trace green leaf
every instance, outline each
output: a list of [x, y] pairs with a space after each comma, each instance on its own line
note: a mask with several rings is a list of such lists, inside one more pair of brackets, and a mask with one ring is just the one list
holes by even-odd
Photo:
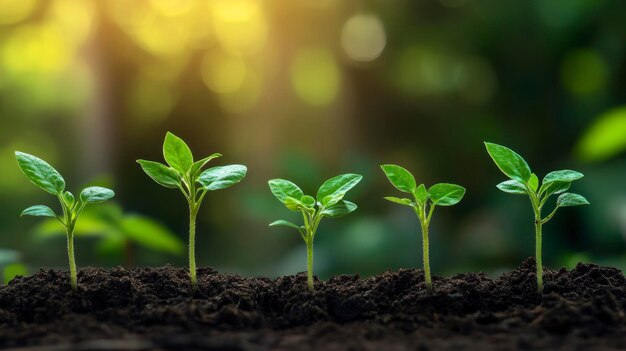
[[343, 200], [338, 203], [332, 206], [325, 209], [321, 212], [321, 215], [332, 218], [335, 218], [343, 216], [355, 211], [357, 209], [357, 205], [349, 201]]
[[47, 206], [41, 205], [36, 205], [28, 208], [24, 210], [21, 214], [21, 216], [30, 216], [51, 217], [56, 218], [57, 216], [53, 210]]
[[89, 187], [83, 190], [80, 195], [80, 199], [85, 203], [98, 203], [106, 201], [114, 197], [115, 193], [111, 190], [103, 187], [93, 186], [95, 187]]
[[186, 174], [190, 169], [193, 163], [193, 156], [191, 151], [187, 144], [180, 138], [169, 132], [166, 135], [163, 146], [163, 154], [165, 159], [170, 166], [182, 174]]
[[526, 161], [518, 154], [509, 148], [494, 143], [484, 142], [488, 153], [501, 171], [510, 178], [519, 182], [525, 184], [531, 179], [531, 171]]
[[269, 224], [269, 226], [281, 226], [293, 228], [299, 231], [302, 229], [301, 227], [295, 224], [285, 220], [278, 220]]
[[71, 192], [67, 191], [65, 191], [63, 195], [63, 198], [67, 206], [70, 208], [74, 205], [75, 201], [75, 197], [74, 196]]
[[551, 172], [544, 177], [543, 182], [544, 185], [553, 182], [557, 181], [564, 182], [571, 182], [580, 179], [584, 176], [582, 173], [576, 171], [570, 170], [560, 170]]
[[210, 168], [201, 173], [197, 181], [206, 189], [210, 191], [228, 188], [241, 181], [246, 176], [247, 170], [247, 166], [235, 164], [236, 165], [219, 166]]
[[179, 188], [181, 183], [181, 176], [177, 171], [162, 164], [157, 162], [142, 160], [137, 160], [146, 174], [156, 182], [161, 185], [168, 188]]
[[317, 201], [321, 202], [323, 206], [331, 206], [332, 201], [338, 198], [342, 198], [347, 192], [360, 182], [363, 177], [361, 175], [348, 173], [336, 176], [327, 180], [322, 184], [317, 193]]
[[541, 188], [540, 189], [540, 193], [542, 193], [544, 197], [548, 197], [554, 194], [560, 194], [566, 191], [570, 188], [571, 184], [570, 182], [554, 181], [546, 184], [543, 184]]
[[409, 171], [402, 167], [397, 165], [390, 164], [386, 164], [380, 166], [383, 171], [389, 180], [398, 190], [409, 193], [413, 193], [416, 189], [417, 185], [414, 177]]
[[26, 266], [20, 263], [13, 263], [4, 267], [2, 272], [3, 278], [3, 282], [5, 285], [7, 284], [16, 277], [19, 276], [24, 276], [28, 275], [28, 270]]
[[194, 163], [193, 164], [190, 169], [189, 173], [192, 177], [197, 175], [205, 165], [209, 162], [214, 159], [223, 156], [219, 153], [215, 153]]
[[393, 197], [389, 196], [391, 197], [384, 197], [385, 200], [399, 204], [413, 207], [414, 205], [413, 201], [407, 198], [403, 198]]
[[528, 185], [531, 189], [532, 190], [536, 192], [539, 186], [539, 181], [537, 176], [535, 176], [537, 175], [533, 173], [532, 172], [531, 177], [528, 182]]
[[419, 204], [424, 205], [428, 199], [429, 195], [427, 190], [424, 184], [420, 184], [416, 189], [414, 193], [414, 196], [416, 200]]
[[297, 199], [292, 197], [286, 197], [284, 202], [283, 202], [285, 206], [289, 209], [293, 211], [298, 211], [305, 206]]
[[451, 206], [456, 204], [461, 201], [466, 191], [466, 189], [458, 185], [445, 183], [441, 183], [431, 186], [428, 190], [431, 200], [434, 205], [443, 206]]
[[515, 180], [507, 180], [497, 185], [497, 188], [504, 192], [514, 194], [528, 194], [526, 187], [521, 183]]
[[129, 215], [122, 219], [120, 223], [121, 230], [124, 236], [140, 246], [154, 251], [168, 253], [176, 255], [180, 255], [184, 252], [185, 246], [181, 239], [172, 232], [166, 227], [159, 223], [147, 217], [136, 215]]
[[282, 179], [271, 179], [268, 183], [270, 189], [274, 196], [280, 201], [284, 203], [289, 196], [296, 199], [300, 199], [304, 194], [303, 192], [297, 185], [290, 181]]
[[582, 160], [588, 162], [596, 162], [605, 160], [618, 155], [626, 150], [626, 139], [624, 136], [626, 132], [626, 106], [622, 105], [608, 110], [593, 118], [593, 122], [585, 131], [575, 148], [577, 156]]
[[583, 196], [573, 193], [565, 193], [561, 195], [560, 195], [557, 200], [557, 207], [566, 207], [584, 205], [588, 205], [590, 204], [587, 199], [586, 200]]
[[46, 162], [35, 156], [17, 151], [16, 150], [15, 154], [19, 168], [32, 183], [47, 192], [54, 195], [62, 194], [65, 189], [65, 181], [58, 171]]
[[308, 208], [312, 208], [315, 206], [316, 202], [316, 201], [313, 197], [308, 195], [304, 195], [304, 196], [300, 198], [300, 202], [306, 207]]

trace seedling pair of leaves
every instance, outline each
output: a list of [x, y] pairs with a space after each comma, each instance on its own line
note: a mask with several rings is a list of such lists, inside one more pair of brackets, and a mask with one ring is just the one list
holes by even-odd
[[190, 216], [189, 237], [189, 261], [190, 277], [193, 288], [197, 288], [195, 249], [196, 217], [207, 192], [227, 188], [241, 181], [247, 173], [247, 167], [239, 164], [213, 167], [202, 171], [203, 167], [212, 160], [223, 155], [216, 153], [195, 162], [191, 149], [182, 139], [168, 132], [163, 143], [163, 155], [168, 165], [157, 162], [142, 160], [137, 161], [147, 175], [159, 184], [167, 188], [179, 189], [185, 197], [188, 203]]
[[458, 185], [446, 183], [439, 183], [434, 185], [427, 189], [423, 183], [418, 186], [413, 175], [407, 170], [401, 166], [390, 164], [380, 165], [383, 171], [393, 186], [401, 191], [412, 195], [412, 198], [385, 197], [386, 200], [399, 204], [411, 207], [416, 214], [420, 222], [423, 240], [423, 261], [426, 285], [429, 292], [433, 292], [433, 287], [430, 270], [429, 257], [429, 227], [434, 211], [437, 206], [451, 206], [460, 202], [465, 194], [466, 189]]
[[82, 190], [77, 200], [71, 192], [65, 190], [66, 184], [64, 179], [59, 172], [46, 162], [39, 158], [32, 155], [17, 151], [15, 153], [18, 165], [21, 170], [32, 183], [43, 190], [57, 197], [60, 203], [63, 213], [57, 214], [50, 207], [42, 205], [32, 206], [23, 211], [21, 215], [50, 217], [55, 218], [65, 227], [67, 236], [68, 245], [68, 254], [70, 270], [70, 280], [72, 289], [77, 289], [77, 276], [75, 259], [74, 254], [74, 229], [79, 216], [88, 204], [99, 203], [110, 199], [114, 196], [114, 192], [109, 189], [101, 187], [89, 187]]
[[301, 212], [304, 221], [302, 226], [283, 220], [274, 221], [270, 226], [284, 226], [296, 229], [306, 243], [307, 251], [307, 283], [310, 291], [314, 291], [313, 270], [313, 243], [319, 224], [324, 217], [335, 218], [349, 214], [357, 209], [357, 205], [344, 199], [346, 193], [362, 180], [362, 176], [357, 174], [343, 174], [327, 180], [320, 187], [315, 198], [306, 194], [294, 183], [283, 179], [273, 179], [268, 182], [271, 191], [277, 199], [283, 203], [290, 211]]
[[[507, 193], [529, 196], [535, 219], [536, 259], [538, 293], [543, 293], [542, 240], [542, 225], [548, 222], [555, 214], [559, 208], [583, 205], [590, 204], [583, 196], [573, 193], [566, 192], [570, 187], [572, 182], [583, 177], [582, 173], [571, 170], [562, 170], [550, 172], [545, 176], [540, 185], [537, 175], [533, 173], [525, 160], [518, 154], [507, 147], [485, 141], [486, 150], [500, 170], [511, 179], [497, 185], [498, 189]], [[542, 211], [548, 200], [553, 195], [559, 195], [554, 208], [547, 216], [543, 217]]]

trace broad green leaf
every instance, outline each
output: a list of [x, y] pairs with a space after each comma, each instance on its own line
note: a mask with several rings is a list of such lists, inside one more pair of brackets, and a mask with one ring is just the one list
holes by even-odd
[[21, 214], [21, 216], [32, 216], [51, 217], [56, 218], [57, 216], [53, 210], [47, 206], [41, 205], [36, 205], [28, 208], [24, 210]]
[[561, 170], [559, 171], [555, 171], [551, 172], [544, 177], [543, 182], [544, 185], [553, 182], [557, 181], [564, 182], [571, 182], [580, 179], [584, 176], [582, 173], [576, 171], [570, 170]]
[[486, 149], [495, 163], [502, 172], [510, 178], [519, 182], [525, 184], [531, 179], [531, 171], [526, 161], [518, 154], [509, 148], [493, 143], [485, 142]]
[[85, 189], [81, 192], [80, 197], [81, 201], [85, 203], [98, 203], [106, 201], [114, 197], [115, 193], [111, 190], [106, 188], [94, 186], [95, 187], [89, 187]]
[[297, 185], [290, 181], [282, 179], [271, 179], [268, 183], [270, 189], [274, 196], [280, 201], [284, 203], [289, 196], [296, 199], [300, 199], [304, 194], [303, 192]]
[[458, 185], [445, 183], [440, 183], [432, 186], [428, 189], [429, 194], [431, 200], [434, 205], [441, 206], [451, 206], [456, 204], [461, 201], [466, 191], [466, 189]]
[[172, 188], [178, 188], [181, 183], [181, 176], [177, 171], [162, 164], [157, 162], [142, 160], [136, 161], [139, 163], [146, 174], [156, 182], [161, 185], [165, 187]]
[[570, 182], [555, 181], [545, 184], [543, 184], [540, 189], [540, 193], [543, 194], [543, 197], [548, 197], [554, 194], [560, 194], [566, 191], [570, 188], [571, 184]]
[[58, 171], [46, 162], [35, 156], [17, 151], [16, 150], [15, 154], [18, 165], [21, 170], [30, 181], [35, 185], [47, 192], [54, 195], [62, 194], [65, 189], [65, 181]]
[[286, 197], [284, 202], [283, 202], [285, 206], [289, 209], [293, 211], [299, 211], [304, 205], [298, 199], [291, 197]]
[[338, 203], [332, 206], [325, 209], [321, 212], [322, 215], [327, 217], [334, 218], [340, 217], [349, 214], [357, 209], [357, 205], [349, 201], [343, 200]]
[[236, 165], [219, 166], [210, 168], [201, 173], [197, 181], [206, 189], [210, 191], [228, 188], [241, 181], [246, 176], [247, 170], [247, 166], [235, 164]]
[[180, 138], [169, 132], [166, 135], [163, 146], [163, 155], [168, 164], [174, 169], [184, 175], [189, 171], [194, 162], [192, 152], [186, 143]]
[[403, 167], [391, 164], [386, 164], [380, 166], [383, 171], [389, 180], [398, 190], [409, 193], [413, 193], [416, 189], [417, 185], [414, 176], [407, 170]]
[[214, 159], [223, 156], [219, 153], [215, 153], [194, 163], [193, 164], [190, 169], [189, 173], [192, 177], [197, 175], [205, 165], [209, 162]]
[[304, 196], [300, 198], [300, 202], [306, 207], [308, 208], [312, 208], [314, 207], [316, 203], [315, 199], [311, 196], [307, 195], [304, 195]]
[[557, 200], [557, 207], [564, 207], [584, 205], [589, 205], [589, 202], [583, 196], [573, 193], [565, 193], [561, 195], [560, 195]]
[[504, 192], [514, 194], [528, 194], [527, 190], [525, 186], [519, 182], [515, 180], [507, 180], [497, 185], [497, 188]]
[[27, 267], [23, 264], [19, 263], [13, 263], [4, 267], [2, 272], [3, 274], [3, 282], [5, 285], [7, 284], [16, 277], [19, 276], [24, 276], [28, 275], [28, 271]]
[[323, 199], [321, 199], [321, 205], [325, 207], [329, 207], [335, 205], [345, 197], [345, 193], [336, 193], [327, 196]]
[[269, 224], [269, 226], [281, 226], [293, 228], [299, 231], [302, 229], [301, 227], [295, 224], [285, 220], [278, 220]]
[[389, 197], [384, 197], [384, 199], [398, 204], [409, 206], [413, 207], [414, 205], [413, 201], [407, 198]]
[[414, 195], [416, 200], [419, 204], [424, 205], [428, 199], [429, 195], [427, 190], [424, 184], [420, 184], [416, 189], [414, 193]]
[[119, 224], [122, 232], [128, 239], [142, 247], [156, 251], [179, 255], [184, 252], [185, 246], [181, 239], [172, 232], [166, 227], [159, 223], [147, 217], [136, 215], [128, 215]]
[[63, 198], [66, 205], [70, 208], [74, 205], [75, 201], [75, 197], [74, 196], [71, 192], [67, 191], [65, 191], [63, 195]]
[[316, 196], [317, 200], [321, 202], [323, 206], [330, 206], [329, 199], [335, 199], [339, 197], [343, 197], [347, 192], [360, 182], [363, 177], [357, 174], [342, 174], [329, 179], [324, 182], [319, 189]]
[[531, 176], [531, 177], [528, 182], [528, 185], [531, 189], [532, 190], [536, 192], [539, 186], [539, 182], [538, 178], [536, 174], [532, 173]]

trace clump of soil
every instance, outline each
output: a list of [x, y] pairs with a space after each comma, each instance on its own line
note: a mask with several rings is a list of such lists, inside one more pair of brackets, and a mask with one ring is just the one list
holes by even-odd
[[461, 274], [446, 278], [434, 277], [435, 294], [427, 294], [421, 270], [399, 270], [364, 279], [343, 275], [316, 284], [316, 293], [307, 292], [305, 274], [275, 278], [248, 278], [220, 273], [210, 268], [198, 269], [199, 291], [191, 290], [186, 270], [172, 267], [106, 270], [91, 268], [82, 269], [78, 276], [79, 288], [77, 292], [70, 291], [67, 272], [43, 269], [31, 276], [17, 279], [0, 290], [0, 348], [50, 345], [57, 349], [101, 350], [106, 349], [142, 350], [161, 349], [227, 350], [413, 350], [446, 349], [486, 350], [499, 349], [626, 349], [626, 279], [620, 270], [581, 263], [574, 270], [545, 271], [543, 296], [536, 294], [534, 259], [528, 259], [518, 269], [493, 280], [482, 274]]

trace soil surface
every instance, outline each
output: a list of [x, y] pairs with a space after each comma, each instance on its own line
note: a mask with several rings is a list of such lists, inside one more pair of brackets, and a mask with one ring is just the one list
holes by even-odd
[[520, 349], [601, 350], [626, 350], [626, 279], [620, 270], [582, 263], [572, 270], [546, 271], [544, 275], [545, 289], [543, 296], [536, 293], [534, 260], [528, 259], [518, 269], [493, 280], [482, 274], [461, 274], [446, 278], [434, 277], [435, 294], [426, 293], [422, 270], [399, 270], [364, 279], [355, 276], [338, 276], [323, 282], [316, 282], [316, 293], [307, 292], [305, 275], [287, 276], [276, 279], [252, 278], [223, 274], [208, 268], [198, 270], [199, 290], [193, 293], [185, 270], [172, 267], [106, 270], [90, 268], [82, 269], [78, 276], [79, 288], [77, 292], [70, 291], [67, 272], [44, 269], [31, 276], [16, 279], [0, 290], [0, 347], [45, 350], [314, 350], [497, 350]]

